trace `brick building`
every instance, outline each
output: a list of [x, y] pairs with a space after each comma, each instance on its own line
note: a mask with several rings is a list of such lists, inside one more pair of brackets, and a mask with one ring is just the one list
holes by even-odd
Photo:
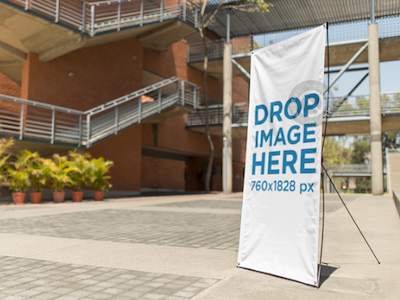
[[[95, 30], [100, 30], [102, 24], [106, 26], [107, 22], [101, 23], [98, 16], [90, 9], [86, 20], [93, 16], [91, 23], [79, 27], [66, 19], [68, 7], [58, 7], [58, 22], [54, 23], [53, 16], [48, 12], [40, 11], [33, 6], [26, 10], [19, 1], [4, 1], [1, 5], [0, 24], [0, 73], [0, 94], [7, 95], [81, 111], [85, 111], [173, 76], [199, 86], [199, 92], [203, 93], [202, 72], [187, 64], [187, 40], [198, 40], [198, 36], [191, 21], [182, 17], [164, 20], [165, 10], [173, 11], [174, 2], [164, 4], [158, 20], [147, 24], [131, 25], [121, 29], [124, 12], [129, 10], [129, 3], [107, 6], [120, 12], [118, 28], [96, 33], [93, 26], [98, 25]], [[126, 191], [204, 191], [205, 170], [210, 150], [206, 135], [186, 128], [186, 109], [167, 114], [161, 112], [160, 116], [144, 120], [83, 149], [96, 157], [101, 156], [116, 163], [111, 171], [113, 190]], [[233, 138], [233, 191], [242, 191], [245, 153], [245, 140]], [[222, 190], [222, 136], [214, 136], [215, 153], [212, 182], [212, 190]], [[248, 102], [248, 82], [241, 77], [234, 77], [233, 102]], [[216, 101], [222, 98], [222, 80], [211, 75], [207, 77], [209, 95]], [[141, 97], [138, 101], [145, 103], [147, 98]], [[101, 12], [101, 6], [90, 6], [95, 8]], [[89, 25], [88, 32], [81, 28]], [[141, 11], [141, 16], [146, 16], [146, 11]], [[37, 144], [41, 140], [31, 140]]]

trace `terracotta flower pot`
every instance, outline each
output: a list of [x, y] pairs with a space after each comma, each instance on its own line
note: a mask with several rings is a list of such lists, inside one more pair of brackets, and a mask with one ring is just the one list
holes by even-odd
[[31, 203], [33, 204], [37, 204], [41, 203], [42, 195], [44, 193], [40, 192], [32, 192], [30, 193]]
[[65, 196], [65, 192], [53, 192], [53, 198], [55, 203], [63, 203], [64, 201]]
[[83, 196], [83, 191], [72, 191], [72, 198], [73, 202], [82, 202]]
[[13, 192], [12, 195], [13, 200], [15, 205], [23, 205], [25, 200], [26, 193], [18, 192]]
[[95, 201], [102, 201], [104, 198], [104, 191], [94, 191], [94, 197]]

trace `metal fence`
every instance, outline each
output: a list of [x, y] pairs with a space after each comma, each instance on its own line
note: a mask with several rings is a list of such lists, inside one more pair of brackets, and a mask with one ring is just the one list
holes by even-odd
[[[356, 116], [369, 116], [369, 95], [360, 95], [356, 96], [350, 96], [333, 114], [329, 113], [329, 117], [333, 119], [337, 117], [348, 117], [350, 118]], [[400, 115], [400, 92], [390, 92], [388, 93], [381, 93], [381, 112], [383, 116], [390, 115]], [[232, 105], [233, 113], [232, 123], [241, 126], [247, 126], [248, 118], [248, 103], [241, 103]], [[187, 127], [204, 126], [205, 124], [205, 107], [200, 107], [195, 113], [188, 114], [186, 124]], [[210, 125], [222, 125], [223, 121], [223, 110], [222, 105], [214, 105], [209, 107], [210, 111]], [[333, 111], [333, 108], [343, 99], [340, 97], [330, 99], [330, 106], [329, 111]]]
[[198, 5], [188, 0], [117, 0], [92, 2], [80, 0], [3, 0], [3, 2], [19, 7], [24, 10], [34, 12], [49, 20], [66, 25], [76, 30], [88, 35], [93, 36], [99, 33], [109, 31], [118, 31], [125, 27], [143, 26], [147, 24], [169, 20], [178, 18], [197, 27], [197, 21], [199, 10]]
[[[368, 28], [369, 20], [363, 20], [349, 23], [329, 25], [329, 43], [333, 43], [357, 40], [368, 40]], [[396, 17], [380, 18], [376, 19], [378, 26], [378, 35], [380, 39], [400, 37], [400, 16], [394, 16]], [[254, 36], [254, 40], [262, 47], [279, 42], [309, 30], [311, 28], [306, 28], [302, 29], [280, 32], [260, 35]]]
[[0, 95], [0, 135], [11, 136], [18, 139], [32, 139], [53, 144], [65, 144], [79, 147], [84, 146], [89, 147], [95, 143], [133, 125], [141, 122], [145, 119], [157, 114], [173, 106], [178, 105], [196, 109], [199, 99], [198, 86], [186, 81], [173, 77], [155, 84], [86, 111], [80, 111], [4, 95]]
[[371, 173], [372, 171], [372, 166], [369, 164], [347, 164], [345, 165], [330, 165], [326, 166], [327, 170], [333, 173]]
[[[330, 111], [334, 111], [335, 112], [330, 114], [330, 117], [353, 116], [369, 116], [370, 111], [369, 110], [369, 94], [364, 95], [350, 96], [338, 107], [336, 106], [342, 102], [342, 97], [337, 97], [332, 99], [330, 107]], [[400, 113], [400, 92], [388, 92], [384, 93], [381, 93], [381, 111], [382, 115], [384, 115], [396, 113]]]
[[[273, 33], [247, 37], [231, 38], [232, 50], [232, 55], [242, 54], [246, 54], [261, 48], [284, 40], [306, 31], [311, 28], [306, 28], [302, 29]], [[360, 21], [342, 24], [329, 25], [329, 42], [331, 43], [360, 40], [368, 40], [368, 26], [369, 20]], [[395, 38], [400, 36], [400, 16], [378, 19], [377, 18], [378, 28], [378, 35], [380, 39]], [[188, 63], [204, 62], [204, 47], [203, 43], [194, 43], [188, 45]], [[225, 41], [224, 39], [220, 39], [207, 42], [209, 60], [221, 60], [223, 57], [223, 45]]]

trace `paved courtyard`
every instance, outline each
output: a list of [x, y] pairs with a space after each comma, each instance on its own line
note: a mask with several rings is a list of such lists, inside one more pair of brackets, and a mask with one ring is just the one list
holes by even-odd
[[137, 198], [93, 202], [15, 206], [0, 206], [0, 299], [163, 299], [167, 300], [206, 299], [399, 299], [398, 288], [388, 288], [400, 273], [399, 220], [390, 196], [374, 197], [367, 195], [346, 195], [345, 199], [382, 263], [378, 265], [356, 230], [339, 199], [334, 195], [326, 196], [326, 229], [323, 262], [323, 284], [319, 290], [302, 284], [251, 271], [236, 268], [242, 194], [224, 195], [202, 195]]

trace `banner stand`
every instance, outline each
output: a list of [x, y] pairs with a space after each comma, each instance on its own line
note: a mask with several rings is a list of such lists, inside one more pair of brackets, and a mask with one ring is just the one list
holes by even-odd
[[[378, 264], [380, 264], [380, 262], [363, 234], [360, 229], [340, 195], [335, 186], [331, 178], [328, 173], [323, 164], [323, 155], [324, 145], [328, 124], [329, 113], [328, 108], [329, 108], [330, 90], [330, 70], [329, 47], [329, 25], [326, 21], [326, 28], [327, 50], [327, 56], [328, 82], [327, 84], [328, 88], [326, 92], [328, 93], [327, 98], [327, 102], [325, 116], [325, 128], [323, 136], [322, 148], [321, 153], [321, 161], [323, 170], [330, 182], [333, 186], [339, 197], [343, 205], [346, 209], [356, 226], [367, 245], [375, 258]], [[325, 214], [325, 182], [323, 182], [322, 187], [322, 215], [321, 238], [321, 244], [319, 256], [320, 258], [319, 262], [318, 277], [318, 284], [317, 288], [319, 288], [321, 284], [322, 259], [323, 247], [324, 234]]]

